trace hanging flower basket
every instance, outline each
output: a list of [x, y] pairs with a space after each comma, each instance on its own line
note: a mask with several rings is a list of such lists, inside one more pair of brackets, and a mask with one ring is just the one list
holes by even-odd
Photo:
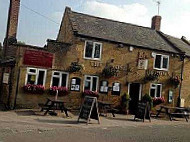
[[177, 76], [173, 77], [170, 78], [170, 83], [176, 88], [179, 86], [180, 82], [181, 82], [179, 77]]
[[28, 93], [37, 94], [43, 94], [45, 90], [44, 86], [40, 85], [28, 84], [23, 87], [24, 92]]
[[153, 104], [154, 106], [164, 103], [165, 101], [164, 97], [156, 97], [154, 98], [153, 99]]
[[145, 82], [157, 80], [159, 76], [159, 74], [157, 73], [152, 73], [154, 74], [149, 74], [145, 76], [144, 80]]
[[51, 95], [56, 95], [58, 89], [58, 96], [64, 96], [68, 95], [69, 91], [68, 93], [68, 88], [64, 87], [60, 87], [55, 86], [51, 87], [49, 91]]
[[102, 75], [105, 77], [112, 77], [116, 75], [117, 73], [117, 69], [110, 65], [109, 65], [105, 66], [105, 67], [102, 72]]
[[95, 97], [99, 98], [99, 96], [98, 92], [87, 90], [85, 90], [82, 95], [82, 97], [88, 96]]
[[68, 69], [68, 71], [72, 73], [73, 72], [77, 72], [81, 71], [83, 67], [82, 68], [82, 64], [81, 66], [78, 62], [72, 62]]

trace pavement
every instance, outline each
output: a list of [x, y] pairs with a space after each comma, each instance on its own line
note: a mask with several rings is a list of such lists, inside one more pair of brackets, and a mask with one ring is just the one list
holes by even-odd
[[76, 113], [69, 113], [70, 117], [66, 117], [63, 113], [58, 113], [58, 116], [52, 116], [48, 115], [43, 117], [43, 113], [38, 110], [18, 110], [14, 111], [0, 111], [0, 142], [26, 142], [40, 141], [73, 142], [75, 141], [80, 142], [113, 142], [119, 141], [123, 142], [150, 141], [173, 142], [190, 141], [190, 122], [186, 123], [185, 119], [178, 119], [170, 122], [168, 118], [156, 119], [152, 118], [150, 123], [147, 119], [144, 123], [141, 120], [137, 121], [133, 120], [134, 116], [130, 115], [117, 115], [114, 119], [110, 113], [107, 117], [100, 117], [100, 124], [95, 120], [91, 120], [88, 125], [83, 121], [77, 124], [78, 114]]

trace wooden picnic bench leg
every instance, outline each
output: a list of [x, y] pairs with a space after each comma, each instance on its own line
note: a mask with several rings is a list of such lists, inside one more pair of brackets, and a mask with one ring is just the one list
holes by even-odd
[[44, 116], [45, 114], [46, 116], [49, 111], [50, 109], [51, 111], [52, 106], [53, 108], [54, 103], [51, 103], [51, 105], [49, 105], [45, 113], [44, 112]]
[[184, 115], [184, 116], [186, 120], [187, 123], [188, 121], [188, 116]]
[[64, 110], [66, 117], [70, 117], [69, 116], [67, 112], [68, 110], [64, 105], [65, 104], [60, 105], [60, 109], [62, 113]]
[[157, 113], [156, 116], [157, 119], [162, 110], [162, 108], [160, 108]]

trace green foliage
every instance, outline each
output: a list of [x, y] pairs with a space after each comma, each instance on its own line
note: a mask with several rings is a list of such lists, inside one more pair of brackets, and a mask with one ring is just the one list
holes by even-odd
[[129, 94], [125, 92], [122, 96], [121, 99], [121, 107], [127, 109], [129, 108], [130, 95]]
[[146, 93], [142, 98], [142, 102], [146, 102], [145, 103], [147, 102], [152, 103], [152, 97], [148, 94]]
[[24, 45], [26, 45], [26, 43], [22, 41], [17, 41], [17, 44]]

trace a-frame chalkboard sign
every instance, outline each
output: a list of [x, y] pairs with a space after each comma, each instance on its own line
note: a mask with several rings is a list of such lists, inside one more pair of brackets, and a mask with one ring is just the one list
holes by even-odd
[[90, 119], [94, 119], [98, 121], [99, 125], [100, 123], [100, 122], [98, 110], [98, 104], [97, 99], [98, 98], [94, 97], [85, 96], [84, 101], [81, 107], [78, 119], [78, 123], [80, 119], [82, 119], [87, 120], [87, 124], [89, 123]]
[[148, 119], [151, 123], [150, 111], [151, 107], [149, 103], [145, 103], [139, 102], [138, 104], [137, 111], [136, 109], [134, 120], [137, 118], [140, 119], [144, 120], [143, 121], [143, 123], [145, 119]]

